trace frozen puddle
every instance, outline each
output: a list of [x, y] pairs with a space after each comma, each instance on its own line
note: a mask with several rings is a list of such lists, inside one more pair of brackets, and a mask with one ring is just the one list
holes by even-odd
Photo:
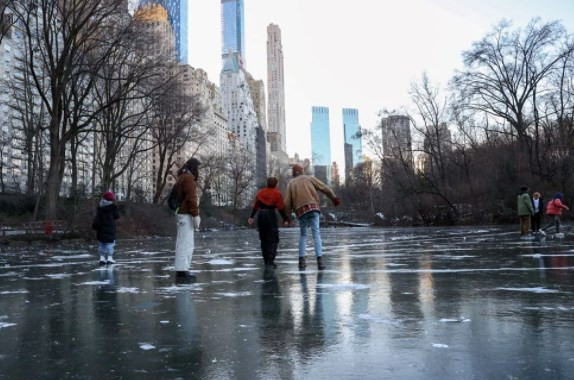
[[537, 288], [496, 288], [496, 290], [510, 291], [519, 292], [526, 292], [539, 294], [560, 293], [560, 291], [552, 289], [548, 289], [540, 287], [535, 287]]

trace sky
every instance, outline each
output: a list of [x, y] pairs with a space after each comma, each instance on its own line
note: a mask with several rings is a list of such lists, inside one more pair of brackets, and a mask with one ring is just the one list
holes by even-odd
[[[258, 79], [263, 79], [267, 85], [267, 60], [266, 55], [267, 25], [272, 22], [281, 26], [285, 61], [287, 140], [287, 151], [292, 156], [296, 151], [302, 157], [310, 157], [310, 127], [312, 106], [325, 106], [330, 108], [332, 159], [344, 166], [342, 108], [355, 108], [359, 110], [362, 128], [371, 128], [377, 125], [378, 119], [377, 113], [382, 109], [397, 109], [408, 104], [408, 91], [411, 83], [419, 79], [425, 70], [432, 81], [444, 86], [461, 65], [461, 53], [491, 30], [494, 25], [504, 18], [511, 20], [517, 26], [524, 26], [534, 17], [541, 17], [544, 21], [561, 20], [568, 30], [574, 33], [574, 0], [352, 0], [244, 0], [246, 31], [246, 69]], [[221, 21], [219, 0], [189, 0], [189, 52], [191, 66], [206, 69], [211, 80], [218, 84], [221, 67]]]

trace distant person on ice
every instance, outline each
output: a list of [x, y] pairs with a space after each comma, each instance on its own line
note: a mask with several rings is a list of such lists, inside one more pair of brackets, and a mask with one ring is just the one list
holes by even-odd
[[544, 203], [540, 193], [539, 192], [535, 192], [532, 197], [533, 213], [531, 220], [532, 227], [532, 231], [536, 234], [540, 233], [541, 223], [544, 211]]
[[520, 220], [521, 236], [526, 237], [530, 236], [531, 224], [531, 218], [534, 212], [532, 200], [528, 192], [529, 188], [527, 186], [523, 186], [520, 190], [520, 194], [517, 199], [517, 203], [518, 215]]
[[307, 233], [307, 227], [311, 227], [314, 241], [315, 253], [319, 270], [325, 270], [325, 265], [323, 259], [322, 246], [322, 242], [320, 234], [320, 203], [317, 191], [323, 192], [337, 207], [341, 203], [339, 199], [330, 188], [314, 176], [304, 175], [304, 169], [299, 165], [293, 165], [292, 170], [293, 179], [288, 184], [285, 194], [285, 208], [287, 215], [291, 215], [292, 210], [295, 211], [300, 227], [299, 254], [299, 269], [306, 269], [305, 256], [305, 252]]
[[554, 199], [548, 202], [546, 209], [546, 214], [552, 217], [553, 220], [546, 226], [542, 230], [546, 230], [554, 225], [555, 226], [556, 234], [561, 234], [561, 222], [560, 218], [563, 210], [570, 210], [567, 206], [562, 203], [563, 197], [562, 193], [559, 192], [555, 194]]
[[274, 177], [267, 178], [267, 186], [259, 191], [256, 196], [255, 202], [248, 222], [251, 226], [254, 222], [255, 215], [257, 212], [257, 223], [261, 245], [262, 253], [266, 269], [275, 269], [276, 265], [274, 261], [277, 254], [277, 250], [279, 242], [279, 233], [277, 216], [275, 210], [278, 210], [283, 220], [284, 224], [289, 224], [290, 220], [285, 212], [285, 207], [282, 194], [277, 188], [278, 183], [278, 179]]
[[91, 226], [97, 233], [99, 260], [100, 265], [112, 264], [116, 263], [113, 257], [116, 237], [116, 220], [120, 217], [118, 209], [115, 203], [115, 196], [113, 192], [104, 193], [97, 209], [96, 215]]
[[177, 213], [177, 234], [175, 258], [175, 278], [176, 282], [191, 282], [196, 279], [189, 271], [194, 250], [194, 229], [199, 229], [201, 220], [199, 214], [199, 204], [197, 192], [197, 181], [199, 177], [199, 167], [202, 163], [194, 158], [190, 158], [183, 166], [178, 173], [178, 180], [176, 186], [178, 199], [180, 204]]

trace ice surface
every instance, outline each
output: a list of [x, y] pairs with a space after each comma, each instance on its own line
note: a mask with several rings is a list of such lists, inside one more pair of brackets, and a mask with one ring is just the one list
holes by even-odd
[[4, 291], [0, 292], [0, 295], [19, 294], [26, 294], [30, 292], [27, 290], [14, 290], [12, 291]]
[[369, 321], [382, 324], [386, 324], [395, 326], [399, 326], [401, 323], [401, 321], [392, 320], [385, 318], [378, 317], [368, 314], [362, 314], [358, 315], [358, 318]]
[[432, 346], [436, 348], [449, 348], [449, 346], [445, 344], [435, 343], [433, 343]]
[[147, 343], [139, 343], [141, 349], [145, 351], [149, 350], [153, 350], [157, 348], [151, 344]]
[[10, 327], [18, 325], [14, 323], [0, 322], [0, 329]]
[[100, 285], [108, 285], [110, 284], [110, 280], [106, 280], [102, 281], [90, 281], [78, 284], [76, 285], [85, 285], [89, 286]]
[[78, 255], [60, 256], [53, 256], [52, 259], [61, 261], [62, 260], [74, 259], [91, 258], [96, 258], [96, 256], [95, 255], [87, 254], [82, 254]]
[[62, 279], [67, 278], [71, 276], [70, 274], [61, 273], [59, 274], [47, 274], [46, 277], [53, 279]]
[[127, 293], [136, 294], [140, 293], [140, 289], [137, 288], [121, 287], [115, 290], [118, 293]]
[[215, 293], [216, 294], [223, 297], [244, 297], [253, 295], [251, 292], [247, 291], [243, 292], [237, 292]]
[[464, 317], [460, 317], [458, 318], [449, 318], [451, 319], [446, 318], [440, 319], [440, 322], [445, 323], [466, 323], [471, 321], [471, 320]]
[[361, 284], [348, 283], [346, 284], [317, 284], [317, 288], [327, 289], [337, 291], [346, 291], [363, 290], [367, 289], [371, 287], [371, 285]]

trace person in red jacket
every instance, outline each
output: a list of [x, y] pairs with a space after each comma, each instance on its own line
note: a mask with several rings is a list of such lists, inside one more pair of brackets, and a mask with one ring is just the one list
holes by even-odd
[[278, 179], [274, 177], [267, 178], [267, 186], [259, 191], [257, 194], [251, 215], [247, 222], [251, 225], [255, 222], [254, 216], [257, 212], [257, 223], [261, 245], [262, 254], [266, 269], [272, 269], [276, 268], [275, 259], [279, 241], [279, 235], [278, 222], [276, 214], [277, 209], [282, 217], [285, 225], [291, 223], [285, 212], [285, 208], [282, 193], [277, 189]]
[[567, 206], [562, 203], [563, 197], [562, 193], [558, 192], [554, 197], [554, 199], [549, 202], [546, 209], [546, 214], [552, 217], [553, 221], [543, 228], [543, 231], [551, 227], [554, 225], [556, 229], [556, 234], [560, 234], [561, 224], [560, 218], [563, 210], [570, 210]]

